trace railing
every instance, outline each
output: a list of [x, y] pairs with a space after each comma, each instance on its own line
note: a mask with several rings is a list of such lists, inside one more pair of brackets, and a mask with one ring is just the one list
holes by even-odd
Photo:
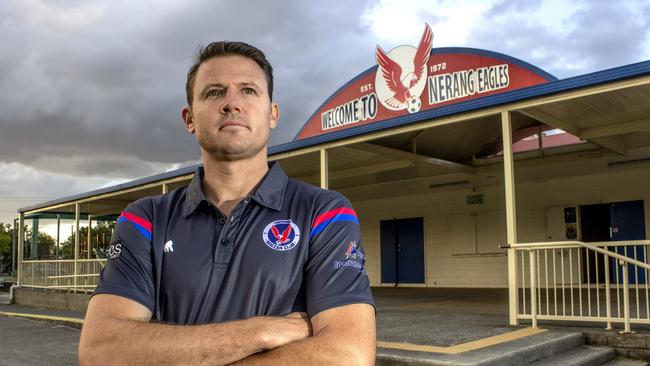
[[519, 285], [518, 296], [519, 301], [517, 319], [530, 319], [534, 328], [539, 320], [604, 322], [607, 329], [612, 329], [612, 323], [623, 323], [625, 333], [630, 333], [630, 323], [643, 324], [650, 324], [649, 257], [648, 259], [650, 240], [635, 240], [633, 241], [599, 242], [587, 243], [576, 241], [521, 243], [509, 246], [515, 250], [518, 268], [517, 273]]
[[83, 259], [78, 260], [30, 260], [22, 262], [22, 277], [20, 285], [26, 287], [50, 289], [60, 289], [89, 292], [93, 290], [97, 285], [101, 268], [106, 264], [106, 259]]

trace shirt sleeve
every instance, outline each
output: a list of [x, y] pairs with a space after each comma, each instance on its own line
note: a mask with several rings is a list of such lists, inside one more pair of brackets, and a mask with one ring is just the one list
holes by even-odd
[[112, 294], [131, 299], [145, 306], [153, 313], [155, 302], [155, 296], [152, 263], [152, 225], [150, 216], [140, 200], [129, 205], [121, 214], [118, 219], [106, 254], [108, 258], [107, 265], [101, 270], [99, 283], [93, 294]]
[[336, 192], [328, 191], [325, 198], [314, 216], [309, 234], [309, 253], [305, 273], [307, 313], [311, 316], [331, 308], [356, 303], [366, 303], [374, 306], [374, 302], [370, 288], [369, 281], [365, 268], [365, 254], [361, 245], [359, 221], [357, 215], [349, 201]]

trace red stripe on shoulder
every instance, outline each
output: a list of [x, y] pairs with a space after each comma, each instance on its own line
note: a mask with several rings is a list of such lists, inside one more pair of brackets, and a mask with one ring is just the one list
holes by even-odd
[[340, 214], [348, 214], [357, 217], [357, 215], [354, 209], [346, 207], [342, 207], [340, 208], [334, 209], [326, 212], [316, 217], [312, 224], [312, 228], [316, 227], [321, 223], [330, 219]]
[[152, 224], [150, 221], [136, 215], [123, 211], [120, 216], [124, 216], [127, 219], [138, 224], [146, 229], [151, 232], [152, 230]]

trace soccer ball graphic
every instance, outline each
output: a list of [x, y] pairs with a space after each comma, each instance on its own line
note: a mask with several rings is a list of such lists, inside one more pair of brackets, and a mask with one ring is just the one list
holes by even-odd
[[415, 113], [419, 111], [421, 107], [421, 102], [419, 98], [415, 97], [416, 98], [413, 98], [407, 102], [407, 109], [409, 113]]

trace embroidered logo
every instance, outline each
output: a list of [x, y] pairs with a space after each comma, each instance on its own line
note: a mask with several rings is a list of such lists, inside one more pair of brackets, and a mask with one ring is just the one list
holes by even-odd
[[173, 243], [172, 240], [170, 240], [165, 243], [163, 248], [163, 252], [172, 252], [174, 251], [173, 247]]
[[278, 251], [287, 251], [293, 248], [298, 244], [300, 237], [300, 231], [297, 225], [290, 220], [277, 220], [268, 224], [263, 231], [263, 239], [266, 245], [272, 249]]
[[355, 268], [361, 272], [362, 274], [366, 274], [365, 267], [365, 255], [362, 250], [358, 246], [357, 241], [351, 241], [349, 244], [345, 253], [345, 259], [342, 261], [334, 260], [334, 268], [337, 269], [345, 267], [350, 267]]
[[122, 250], [122, 244], [120, 240], [114, 242], [109, 245], [106, 251], [106, 255], [110, 260], [119, 258], [120, 255]]

